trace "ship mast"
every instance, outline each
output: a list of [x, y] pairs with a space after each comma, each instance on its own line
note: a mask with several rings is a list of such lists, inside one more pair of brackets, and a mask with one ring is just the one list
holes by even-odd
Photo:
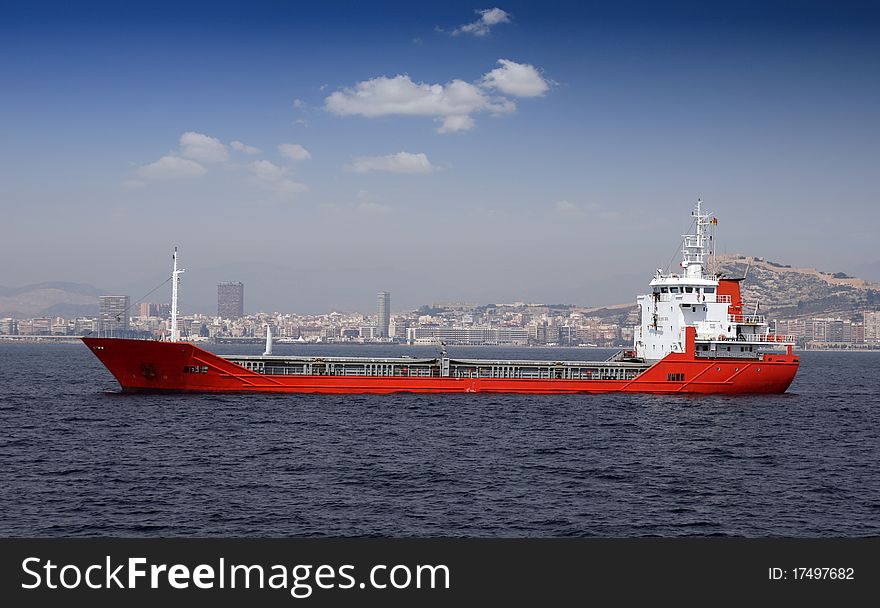
[[177, 321], [178, 313], [178, 293], [179, 275], [186, 271], [183, 269], [178, 269], [177, 248], [175, 246], [173, 256], [172, 289], [170, 333], [170, 341], [177, 342], [179, 338]]
[[702, 212], [702, 201], [698, 198], [692, 215], [695, 219], [695, 229], [693, 234], [683, 235], [682, 258], [681, 266], [684, 270], [684, 277], [702, 279], [705, 260], [705, 249], [709, 240], [708, 234], [710, 223], [709, 218], [711, 214]]

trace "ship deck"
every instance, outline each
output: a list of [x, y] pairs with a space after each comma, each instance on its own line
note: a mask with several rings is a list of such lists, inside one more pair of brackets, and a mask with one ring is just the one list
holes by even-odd
[[298, 357], [263, 355], [258, 356], [225, 355], [224, 359], [251, 371], [267, 375], [409, 377], [495, 378], [502, 379], [556, 379], [579, 380], [632, 380], [652, 365], [642, 361], [572, 361], [516, 360], [399, 357], [393, 358], [323, 357]]

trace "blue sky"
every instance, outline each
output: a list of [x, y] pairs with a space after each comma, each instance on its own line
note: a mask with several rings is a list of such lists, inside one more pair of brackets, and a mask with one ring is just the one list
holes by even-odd
[[5, 7], [0, 30], [0, 127], [0, 199], [4, 232], [0, 284], [12, 286], [51, 279], [86, 282], [139, 297], [164, 277], [171, 247], [181, 246], [190, 309], [211, 310], [216, 280], [243, 280], [249, 310], [370, 310], [379, 289], [392, 290], [395, 311], [434, 301], [502, 302], [515, 300], [601, 304], [632, 301], [658, 265], [667, 264], [697, 195], [719, 216], [719, 250], [761, 255], [780, 262], [880, 278], [878, 161], [880, 134], [880, 21], [869, 3], [471, 3], [262, 2], [40, 3]]

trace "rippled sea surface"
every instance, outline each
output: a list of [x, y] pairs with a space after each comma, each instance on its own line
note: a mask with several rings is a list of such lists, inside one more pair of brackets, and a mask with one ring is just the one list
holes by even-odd
[[[83, 345], [0, 344], [0, 536], [543, 536], [866, 536], [880, 533], [880, 353], [803, 353], [800, 373], [786, 395], [744, 397], [620, 395], [531, 396], [515, 395], [124, 395], [114, 379]], [[526, 349], [454, 348], [452, 356], [567, 359], [603, 359], [611, 352], [585, 349]], [[295, 346], [276, 346], [276, 353], [434, 356], [434, 349], [385, 346]], [[218, 352], [261, 352], [257, 346], [217, 347]]]

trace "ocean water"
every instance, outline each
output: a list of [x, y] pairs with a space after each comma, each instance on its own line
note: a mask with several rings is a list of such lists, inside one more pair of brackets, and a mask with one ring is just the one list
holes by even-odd
[[[880, 534], [880, 353], [803, 353], [800, 373], [787, 394], [771, 396], [524, 395], [126, 395], [84, 345], [0, 344], [0, 536], [457, 536], [480, 537], [639, 536], [856, 537]], [[452, 356], [605, 359], [610, 350], [449, 348]], [[433, 355], [435, 349], [382, 346], [285, 346], [276, 346], [276, 352], [364, 356], [396, 354]], [[218, 352], [260, 352], [261, 346], [216, 347]]]

